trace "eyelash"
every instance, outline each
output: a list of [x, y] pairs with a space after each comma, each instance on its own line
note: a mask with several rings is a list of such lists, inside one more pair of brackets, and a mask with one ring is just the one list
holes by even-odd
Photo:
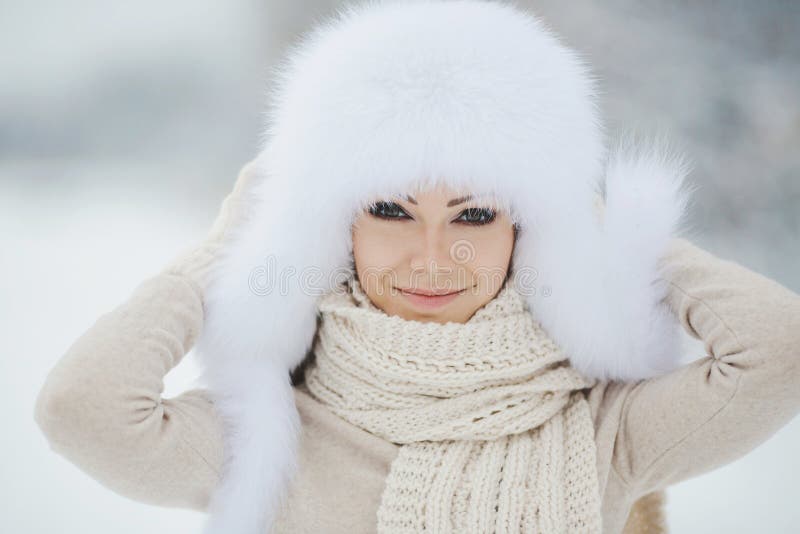
[[[496, 216], [496, 211], [488, 208], [467, 208], [460, 213], [458, 218], [454, 222], [471, 226], [481, 226], [492, 223]], [[368, 212], [372, 215], [379, 218], [389, 220], [412, 219], [401, 206], [394, 202], [379, 201], [373, 204], [368, 208]], [[387, 208], [398, 210], [405, 215], [405, 217], [390, 215], [385, 215], [381, 210]], [[466, 214], [481, 217], [480, 221], [457, 220]]]

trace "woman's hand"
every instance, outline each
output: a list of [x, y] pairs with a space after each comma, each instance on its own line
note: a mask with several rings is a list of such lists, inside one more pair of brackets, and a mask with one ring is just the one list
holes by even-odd
[[34, 417], [52, 449], [109, 488], [121, 495], [145, 503], [205, 510], [219, 479], [224, 457], [224, 428], [214, 404], [214, 397], [202, 388], [193, 388], [171, 398], [162, 398], [165, 375], [183, 360], [205, 325], [203, 301], [209, 274], [225, 243], [242, 223], [252, 203], [248, 201], [257, 173], [252, 161], [241, 169], [232, 190], [225, 199], [210, 231], [200, 243], [176, 256], [161, 272], [140, 282], [123, 303], [102, 315], [68, 349], [48, 375], [36, 401]]
[[209, 270], [214, 261], [221, 246], [230, 236], [231, 232], [243, 219], [247, 213], [249, 191], [253, 184], [253, 178], [256, 174], [253, 160], [242, 167], [232, 190], [223, 201], [219, 212], [208, 235], [201, 243], [181, 253], [164, 268], [163, 272], [184, 276], [192, 282], [204, 293], [207, 286]]

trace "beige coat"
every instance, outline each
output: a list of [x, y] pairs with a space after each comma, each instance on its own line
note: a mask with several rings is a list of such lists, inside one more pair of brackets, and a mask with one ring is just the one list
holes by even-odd
[[[783, 286], [736, 263], [719, 258], [680, 237], [672, 240], [666, 260], [672, 265], [668, 301], [687, 333], [703, 341], [709, 354], [662, 377], [630, 383], [601, 382], [587, 394], [595, 424], [605, 532], [665, 532], [662, 504], [663, 488], [734, 461], [758, 446], [791, 420], [800, 409], [800, 297]], [[202, 291], [187, 277], [163, 273], [145, 280], [126, 301], [102, 317], [72, 345], [48, 376], [35, 406], [35, 418], [53, 449], [116, 493], [145, 503], [204, 510], [222, 469], [223, 437], [221, 421], [207, 392], [196, 388], [173, 398], [162, 398], [164, 376], [188, 352], [203, 325]], [[276, 525], [276, 532], [346, 534], [375, 532], [375, 517], [385, 477], [398, 447], [345, 422], [315, 401], [300, 384], [294, 392], [303, 425], [298, 471]]]

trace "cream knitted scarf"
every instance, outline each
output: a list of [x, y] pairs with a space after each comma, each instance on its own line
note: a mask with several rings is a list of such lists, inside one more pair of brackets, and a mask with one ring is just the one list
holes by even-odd
[[600, 533], [601, 521], [594, 432], [588, 405], [580, 390], [596, 383], [577, 372], [528, 311], [525, 302], [509, 280], [496, 297], [477, 311], [465, 324], [420, 322], [387, 315], [372, 304], [357, 281], [350, 281], [350, 290], [330, 293], [319, 299], [321, 321], [315, 346], [315, 362], [306, 369], [306, 384], [312, 395], [348, 422], [401, 446], [391, 465], [378, 511], [377, 530], [380, 534], [413, 533]]

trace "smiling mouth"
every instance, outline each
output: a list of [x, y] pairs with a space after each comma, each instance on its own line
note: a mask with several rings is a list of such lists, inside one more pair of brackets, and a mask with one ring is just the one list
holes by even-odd
[[422, 290], [415, 290], [396, 288], [400, 291], [402, 296], [413, 306], [420, 309], [433, 309], [444, 306], [457, 298], [466, 291], [466, 288], [445, 293]]
[[404, 294], [408, 294], [421, 296], [428, 297], [441, 297], [459, 293], [465, 290], [463, 289], [447, 292], [439, 292], [423, 290], [420, 289], [416, 290], [397, 288]]

